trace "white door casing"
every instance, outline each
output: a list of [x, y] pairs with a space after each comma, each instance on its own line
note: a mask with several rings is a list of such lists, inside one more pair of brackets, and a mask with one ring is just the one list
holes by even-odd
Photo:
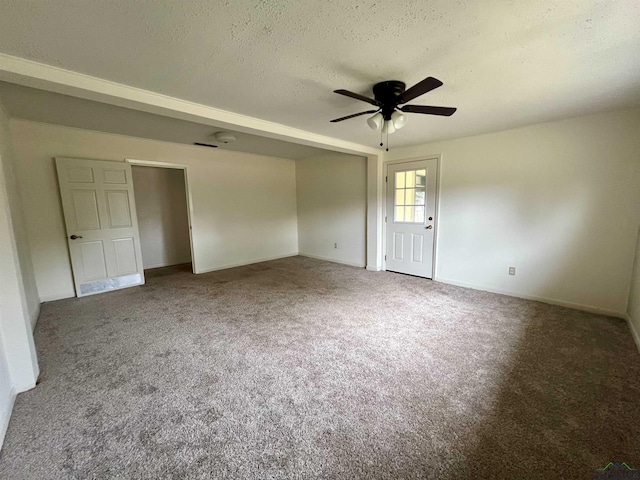
[[385, 258], [386, 270], [428, 278], [433, 278], [433, 261], [435, 230], [437, 170], [438, 164], [437, 158], [410, 162], [389, 164], [387, 168], [386, 213], [386, 253]]
[[76, 292], [79, 297], [132, 286], [145, 283], [130, 163], [63, 158], [55, 158]]

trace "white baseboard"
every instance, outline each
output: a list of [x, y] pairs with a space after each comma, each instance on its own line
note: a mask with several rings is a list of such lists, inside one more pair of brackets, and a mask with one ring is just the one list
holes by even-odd
[[332, 258], [326, 257], [305, 253], [300, 252], [298, 255], [301, 256], [321, 260], [336, 263], [352, 266], [354, 267], [365, 268], [364, 262], [351, 262]]
[[285, 258], [296, 256], [298, 255], [298, 252], [282, 255], [264, 258], [255, 259], [250, 261], [239, 263], [229, 264], [225, 264], [211, 268], [207, 269], [200, 270], [194, 267], [194, 273], [197, 274], [207, 273], [226, 269], [233, 268], [255, 264]]
[[183, 265], [191, 263], [191, 259], [187, 261], [173, 262], [165, 263], [150, 265], [149, 266], [145, 265], [143, 266], [144, 270], [149, 270], [158, 268], [162, 268], [166, 267], [173, 266]]
[[40, 312], [41, 306], [39, 303], [35, 311], [35, 312], [32, 313], [30, 321], [31, 321], [31, 325], [32, 331], [35, 329]]
[[13, 386], [9, 392], [9, 397], [6, 403], [5, 407], [0, 413], [0, 450], [1, 450], [8, 427], [11, 415], [17, 394]]
[[41, 303], [54, 301], [59, 300], [76, 297], [75, 291], [74, 291], [72, 292], [71, 292], [40, 297], [40, 301]]
[[637, 347], [639, 352], [640, 352], [640, 333], [635, 327], [630, 315], [628, 313], [625, 315], [625, 319], [626, 319]]
[[476, 285], [438, 277], [433, 279], [442, 283], [494, 293], [501, 294], [523, 299], [537, 301], [544, 303], [550, 304], [601, 315], [619, 318], [626, 319], [626, 313], [618, 311], [603, 309], [598, 307], [570, 302], [560, 300], [547, 297], [523, 294], [516, 292], [509, 291], [491, 288], [480, 285]]

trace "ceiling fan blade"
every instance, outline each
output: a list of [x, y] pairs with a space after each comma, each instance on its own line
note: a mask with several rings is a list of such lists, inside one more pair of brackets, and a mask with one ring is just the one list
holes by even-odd
[[378, 101], [364, 96], [359, 94], [355, 93], [342, 89], [338, 90], [335, 90], [334, 93], [336, 93], [356, 99], [369, 103], [376, 106], [382, 106], [382, 103]]
[[442, 81], [432, 77], [428, 77], [423, 80], [402, 93], [398, 98], [400, 104], [405, 103], [413, 99], [426, 93], [443, 85]]
[[451, 107], [425, 106], [413, 105], [406, 105], [400, 108], [401, 111], [411, 113], [417, 113], [435, 115], [446, 116], [450, 116], [458, 109]]
[[363, 112], [362, 112], [343, 117], [332, 120], [329, 122], [334, 122], [332, 123], [338, 122], [352, 118], [367, 114], [375, 113], [379, 110], [371, 110]]

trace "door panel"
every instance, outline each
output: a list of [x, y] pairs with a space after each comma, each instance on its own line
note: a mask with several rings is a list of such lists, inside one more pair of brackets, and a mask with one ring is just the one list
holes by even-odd
[[429, 278], [433, 278], [433, 250], [434, 244], [437, 159], [393, 164], [388, 166], [387, 177], [386, 212], [385, 222], [386, 234], [386, 245], [385, 265], [387, 270]]
[[115, 254], [116, 264], [116, 275], [122, 275], [136, 272], [137, 267], [136, 263], [134, 238], [120, 238], [112, 241]]
[[395, 231], [394, 236], [393, 259], [396, 260], [402, 261], [404, 257], [404, 234]]
[[89, 167], [83, 167], [77, 166], [75, 167], [69, 167], [66, 171], [66, 178], [69, 183], [93, 183], [94, 179], [93, 174], [93, 170]]
[[110, 228], [128, 227], [132, 227], [131, 216], [131, 210], [127, 191], [107, 191], [106, 194], [109, 222]]
[[131, 171], [131, 167], [128, 163], [62, 158], [57, 158], [56, 162], [75, 286], [77, 295], [82, 296], [144, 283], [144, 278]]
[[424, 235], [420, 235], [412, 234], [412, 261], [421, 263], [423, 260]]
[[97, 201], [95, 191], [91, 190], [71, 190], [71, 194], [73, 203], [72, 219], [74, 227], [74, 230], [96, 230], [100, 229], [100, 225]]
[[126, 184], [126, 173], [121, 170], [103, 170], [104, 182], [106, 184]]
[[94, 241], [92, 242], [84, 242], [79, 245], [81, 258], [81, 264], [83, 271], [83, 277], [87, 280], [92, 280], [106, 278], [107, 274], [106, 260], [104, 254], [103, 241]]

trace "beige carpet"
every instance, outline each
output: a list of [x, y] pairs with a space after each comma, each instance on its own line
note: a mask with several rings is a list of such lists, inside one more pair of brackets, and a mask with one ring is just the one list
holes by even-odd
[[35, 333], [43, 379], [35, 390], [19, 395], [0, 460], [0, 479], [120, 478], [391, 478], [593, 478], [594, 470], [616, 460], [640, 468], [640, 358], [625, 321], [391, 273], [375, 272], [296, 257], [197, 276], [182, 267], [150, 272], [147, 285], [82, 299], [71, 299], [45, 304]]

